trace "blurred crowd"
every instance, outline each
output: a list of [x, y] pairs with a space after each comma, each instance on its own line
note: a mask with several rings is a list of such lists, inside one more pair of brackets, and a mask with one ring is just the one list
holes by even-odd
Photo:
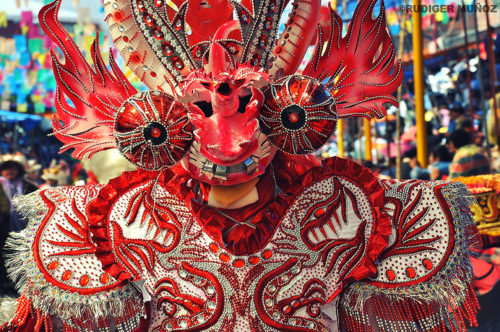
[[[399, 179], [443, 180], [466, 176], [495, 173], [500, 171], [500, 159], [496, 148], [485, 149], [484, 135], [465, 108], [457, 103], [448, 106], [440, 105], [439, 112], [446, 121], [433, 125], [432, 121], [426, 122], [427, 128], [427, 154], [428, 166], [424, 168], [417, 159], [417, 139], [416, 126], [412, 126], [401, 135], [401, 158]], [[383, 177], [396, 178], [396, 144], [391, 142], [389, 152], [385, 140], [377, 138], [372, 140], [377, 143], [380, 139], [384, 144], [375, 144], [372, 155], [374, 160], [363, 159], [365, 143], [363, 136], [358, 138], [351, 138], [351, 142], [343, 143], [348, 147], [349, 143], [354, 148], [346, 150], [344, 157], [352, 159], [368, 167]], [[317, 153], [324, 158], [338, 155], [338, 139], [334, 138]], [[387, 127], [387, 123], [382, 124]]]
[[[109, 150], [95, 154], [92, 160], [85, 160], [80, 163], [76, 163], [62, 159], [52, 161], [48, 167], [43, 167], [36, 159], [27, 159], [25, 155], [20, 153], [0, 155], [0, 248], [4, 247], [9, 232], [19, 232], [26, 227], [26, 221], [15, 209], [12, 203], [13, 199], [16, 195], [25, 195], [40, 189], [44, 189], [57, 186], [78, 185], [105, 183], [110, 179], [115, 177], [127, 170], [131, 170], [135, 168], [115, 150]], [[4, 257], [0, 253], [0, 293], [15, 294], [14, 287], [6, 275], [4, 264]]]
[[455, 103], [450, 110], [441, 105], [439, 113], [448, 114], [449, 121], [446, 132], [442, 133], [438, 131], [431, 131], [427, 137], [428, 151], [428, 166], [423, 169], [417, 160], [417, 148], [413, 147], [407, 150], [403, 155], [401, 170], [401, 179], [439, 180], [450, 179], [453, 178], [491, 173], [496, 170], [495, 157], [488, 154], [492, 151], [487, 151], [483, 146], [483, 134], [475, 128], [472, 120], [461, 105]]
[[[9, 232], [18, 232], [22, 230], [26, 227], [26, 220], [22, 218], [13, 206], [12, 200], [15, 195], [25, 195], [35, 191], [40, 188], [46, 188], [58, 185], [65, 185], [69, 184], [70, 176], [69, 166], [63, 161], [59, 163], [53, 162], [50, 167], [42, 170], [42, 166], [34, 160], [28, 160], [21, 154], [14, 155], [4, 155], [0, 157], [0, 248], [3, 248]], [[3, 255], [0, 255], [0, 288], [5, 292], [13, 292], [13, 288], [6, 275]]]

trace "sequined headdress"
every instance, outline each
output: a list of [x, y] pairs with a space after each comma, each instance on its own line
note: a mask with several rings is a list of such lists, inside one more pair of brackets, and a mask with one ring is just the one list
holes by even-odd
[[[109, 70], [100, 56], [98, 41], [93, 44], [92, 53], [94, 66], [88, 64], [71, 38], [58, 21], [57, 15], [61, 0], [57, 0], [43, 8], [39, 16], [42, 27], [61, 49], [64, 55], [64, 63], [52, 54], [57, 81], [55, 135], [64, 143], [63, 150], [74, 148], [73, 156], [80, 158], [108, 148], [118, 148], [125, 156], [139, 167], [150, 170], [159, 170], [179, 162], [196, 177], [209, 183], [230, 184], [244, 181], [263, 173], [275, 153], [304, 154], [313, 152], [325, 144], [333, 133], [337, 119], [351, 116], [384, 117], [386, 104], [398, 105], [392, 95], [402, 80], [402, 70], [386, 27], [383, 2], [377, 17], [372, 16], [376, 0], [361, 1], [354, 13], [346, 34], [342, 34], [343, 21], [332, 9], [326, 25], [319, 25], [320, 0], [295, 0], [284, 30], [278, 36], [278, 23], [287, 1], [273, 0], [187, 0], [104, 0], [104, 8], [111, 35], [126, 64], [151, 90], [138, 93], [127, 80], [110, 55]], [[314, 54], [301, 75], [295, 74], [307, 49], [315, 38]]]

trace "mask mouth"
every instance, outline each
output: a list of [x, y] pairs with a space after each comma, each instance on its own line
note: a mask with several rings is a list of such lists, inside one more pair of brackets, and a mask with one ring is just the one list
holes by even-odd
[[198, 141], [194, 141], [190, 148], [189, 155], [189, 163], [196, 167], [199, 171], [199, 176], [205, 176], [210, 180], [214, 178], [221, 180], [226, 180], [233, 175], [244, 175], [251, 176], [262, 167], [262, 163], [266, 161], [273, 151], [270, 141], [265, 134], [264, 134], [259, 130], [256, 134], [258, 144], [256, 149], [244, 160], [231, 165], [220, 165], [210, 160], [200, 152], [201, 145]]

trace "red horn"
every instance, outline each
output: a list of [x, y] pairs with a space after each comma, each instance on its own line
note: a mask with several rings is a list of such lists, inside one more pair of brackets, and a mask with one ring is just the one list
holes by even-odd
[[238, 21], [234, 20], [225, 23], [219, 27], [214, 36], [213, 39], [209, 54], [208, 71], [215, 75], [219, 74], [221, 72], [227, 72], [234, 68], [234, 60], [231, 54], [227, 51], [225, 47], [220, 44], [218, 41], [227, 40], [232, 32], [239, 30], [239, 25]]
[[290, 75], [296, 72], [310, 44], [316, 33], [316, 28], [319, 20], [320, 14], [321, 1], [315, 0], [294, 0], [293, 5], [293, 9], [289, 17], [284, 30], [273, 49], [269, 63], [271, 66], [268, 73], [276, 80], [284, 76]]

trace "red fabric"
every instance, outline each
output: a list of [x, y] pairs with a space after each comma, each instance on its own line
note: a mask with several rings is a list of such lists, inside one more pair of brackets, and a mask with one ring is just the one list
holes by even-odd
[[481, 259], [470, 256], [475, 278], [474, 286], [481, 296], [482, 295], [488, 293], [494, 286], [500, 278], [500, 265]]
[[[213, 208], [194, 200], [192, 202], [192, 208], [198, 220], [201, 222], [204, 229], [214, 240], [223, 245], [225, 249], [236, 255], [242, 255], [251, 254], [259, 250], [271, 237], [280, 219], [287, 207], [287, 200], [281, 199], [275, 200], [272, 172], [267, 172], [257, 185], [257, 189], [259, 197], [258, 201], [243, 208], [230, 210], [228, 209], [218, 209], [218, 210], [240, 222], [247, 220], [256, 227], [255, 229], [247, 225], [238, 225], [229, 219], [214, 211]], [[205, 203], [208, 196], [209, 189], [202, 184], [206, 193], [204, 196]]]

